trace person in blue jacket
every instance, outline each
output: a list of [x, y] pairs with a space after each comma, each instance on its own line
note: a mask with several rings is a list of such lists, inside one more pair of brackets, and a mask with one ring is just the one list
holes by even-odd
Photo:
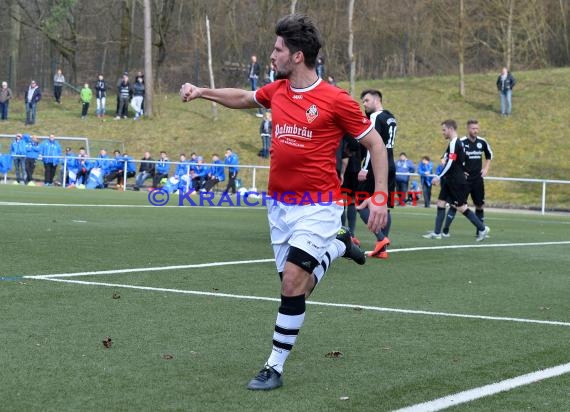
[[[65, 149], [65, 157], [62, 161], [62, 165], [60, 169], [60, 179], [64, 187], [76, 183], [78, 168], [77, 160], [77, 156], [72, 150], [70, 146]], [[63, 176], [64, 170], [65, 169], [66, 176]]]
[[158, 188], [162, 179], [167, 178], [169, 173], [171, 164], [169, 160], [165, 151], [161, 151], [159, 160], [156, 164], [155, 170], [155, 174], [153, 178], [153, 185], [151, 190]]
[[107, 152], [103, 147], [100, 151], [92, 168], [96, 168], [100, 169], [102, 174], [103, 174], [103, 178], [112, 171], [115, 160], [110, 158]]
[[27, 134], [23, 134], [23, 138], [25, 142], [26, 152], [25, 166], [26, 174], [26, 184], [30, 183], [33, 179], [33, 173], [35, 169], [36, 162], [40, 154], [40, 147], [37, 136], [31, 136]]
[[194, 166], [194, 170], [191, 171], [192, 185], [195, 190], [199, 190], [203, 188], [207, 175], [209, 171], [209, 167], [204, 164], [204, 160], [202, 156], [198, 156], [197, 160], [197, 164]]
[[415, 173], [415, 166], [412, 161], [407, 158], [406, 153], [401, 152], [399, 158], [395, 163], [396, 171], [396, 192], [399, 193], [400, 199], [407, 199], [410, 176], [406, 174], [400, 174], [403, 173]]
[[221, 161], [218, 154], [212, 154], [212, 164], [209, 169], [204, 187], [203, 186], [204, 191], [211, 191], [214, 186], [220, 182], [223, 182], [225, 179], [225, 175], [223, 163]]
[[190, 163], [188, 162], [184, 153], [180, 153], [179, 162], [176, 167], [175, 174], [178, 180], [178, 185], [177, 189], [182, 193], [189, 191], [192, 187], [192, 180], [190, 176]]
[[21, 134], [17, 133], [14, 139], [11, 143], [10, 150], [10, 154], [12, 157], [13, 162], [16, 176], [17, 183], [24, 183], [26, 179], [25, 167], [26, 144]]
[[418, 166], [418, 173], [420, 177], [422, 188], [422, 192], [424, 200], [424, 207], [429, 208], [431, 201], [431, 194], [433, 174], [433, 164], [428, 156], [423, 156]]
[[229, 177], [227, 186], [224, 192], [225, 195], [231, 188], [232, 194], [236, 194], [236, 180], [238, 175], [239, 169], [238, 165], [239, 163], [239, 159], [237, 154], [233, 152], [231, 148], [227, 148], [225, 152], [225, 156], [224, 163], [228, 170], [228, 175]]
[[60, 162], [62, 154], [62, 150], [60, 145], [55, 139], [55, 135], [50, 133], [48, 140], [43, 141], [40, 145], [40, 153], [44, 166], [44, 183], [47, 187], [53, 185], [53, 181], [56, 171], [57, 167]]
[[93, 161], [89, 160], [85, 148], [81, 147], [79, 150], [76, 161], [77, 167], [76, 182], [76, 186], [81, 184], [86, 185], [88, 178], [90, 172], [93, 167]]

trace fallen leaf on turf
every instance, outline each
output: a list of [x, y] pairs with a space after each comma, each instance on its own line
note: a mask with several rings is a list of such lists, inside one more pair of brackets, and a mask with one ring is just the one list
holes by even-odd
[[219, 289], [217, 288], [212, 288], [213, 291], [219, 291]]
[[360, 307], [353, 307], [353, 310], [357, 311], [361, 311], [364, 310]]
[[342, 352], [338, 351], [331, 351], [325, 355], [325, 357], [330, 358], [339, 358], [344, 356]]
[[118, 293], [113, 293], [112, 298], [115, 299], [120, 299], [121, 297], [122, 296]]
[[174, 356], [170, 354], [164, 354], [163, 356], [162, 354], [162, 359], [167, 360], [175, 359], [174, 358]]
[[347, 396], [341, 396], [339, 399], [343, 401], [351, 399]]
[[542, 306], [538, 309], [543, 310], [550, 310], [550, 307]]
[[112, 339], [109, 337], [105, 337], [102, 342], [104, 347], [107, 348], [111, 348], [112, 344]]

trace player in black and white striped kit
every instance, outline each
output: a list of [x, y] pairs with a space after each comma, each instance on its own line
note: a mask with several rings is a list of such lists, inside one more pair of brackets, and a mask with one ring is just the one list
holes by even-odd
[[462, 144], [457, 135], [457, 123], [453, 119], [449, 119], [441, 123], [442, 129], [442, 134], [445, 139], [449, 140], [449, 144], [444, 155], [446, 160], [443, 170], [433, 179], [432, 184], [436, 185], [441, 184], [441, 189], [437, 203], [437, 210], [435, 222], [434, 231], [422, 236], [427, 239], [442, 239], [441, 229], [445, 218], [446, 203], [450, 204], [450, 208], [459, 210], [477, 229], [477, 236], [476, 241], [480, 242], [486, 238], [490, 230], [481, 221], [469, 208], [467, 204], [468, 189], [467, 182], [467, 173], [465, 167], [465, 163], [466, 155]]
[[[475, 214], [484, 224], [484, 205], [485, 201], [484, 178], [488, 173], [493, 155], [491, 147], [487, 140], [479, 136], [480, 129], [478, 120], [474, 119], [467, 120], [467, 136], [462, 137], [461, 140], [465, 153], [465, 168], [467, 173], [468, 195], [470, 195], [475, 207]], [[442, 237], [449, 237], [449, 229], [457, 210], [451, 207], [448, 212], [442, 232]], [[485, 158], [484, 164], [483, 157]]]

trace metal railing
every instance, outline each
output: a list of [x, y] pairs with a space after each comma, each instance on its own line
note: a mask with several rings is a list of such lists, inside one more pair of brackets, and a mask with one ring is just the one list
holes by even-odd
[[[557, 184], [570, 185], [570, 180], [543, 179], [535, 178], [492, 177], [488, 175], [484, 180], [489, 181], [511, 182], [541, 184], [540, 211], [542, 215], [546, 214], [547, 208], [547, 185]], [[259, 172], [266, 172], [269, 168], [269, 166], [241, 164], [237, 166], [240, 170], [239, 175], [242, 182], [246, 180], [250, 184], [242, 183], [241, 186], [253, 191], [257, 191], [259, 180]], [[123, 190], [125, 190], [127, 185], [127, 170], [128, 164], [126, 160], [120, 157], [119, 161], [124, 161], [123, 170]], [[60, 158], [63, 162], [63, 174], [64, 180], [67, 172], [67, 166], [68, 156], [53, 156], [53, 158]], [[113, 162], [117, 160], [116, 158], [97, 158], [89, 157], [84, 160], [97, 161]], [[130, 159], [127, 161], [137, 164], [144, 162], [157, 164], [162, 161], [156, 160], [151, 161], [143, 160]], [[223, 166], [225, 169], [236, 166], [222, 164], [200, 163], [204, 166]], [[397, 173], [397, 175], [407, 175], [413, 178], [420, 178], [420, 175], [416, 173]], [[168, 161], [171, 166], [190, 162]], [[3, 177], [3, 184], [7, 183], [8, 174], [6, 172]], [[264, 185], [267, 179], [263, 178]], [[437, 176], [435, 175], [428, 175], [431, 177]]]

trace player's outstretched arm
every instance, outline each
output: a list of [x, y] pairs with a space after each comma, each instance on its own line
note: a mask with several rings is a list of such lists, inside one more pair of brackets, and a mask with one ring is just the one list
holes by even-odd
[[233, 88], [222, 88], [218, 89], [202, 88], [196, 86], [189, 83], [182, 84], [180, 91], [180, 96], [183, 102], [188, 102], [195, 99], [200, 98], [206, 99], [223, 105], [229, 108], [245, 109], [248, 108], [255, 108], [259, 107], [253, 97], [255, 92]]

